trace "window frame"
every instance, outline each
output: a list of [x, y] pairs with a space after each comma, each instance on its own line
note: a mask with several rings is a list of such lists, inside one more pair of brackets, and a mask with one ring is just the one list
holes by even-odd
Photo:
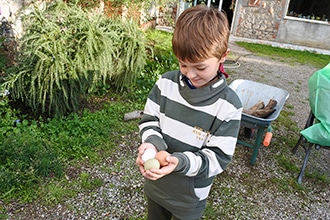
[[[298, 17], [289, 15], [289, 8], [291, 1], [292, 0], [287, 0], [285, 7], [285, 11], [283, 12], [285, 12], [284, 19], [291, 20], [307, 22], [311, 23], [324, 24], [330, 25], [330, 18], [327, 18], [327, 20], [319, 20], [306, 18], [302, 17]], [[330, 2], [329, 3], [330, 5]]]

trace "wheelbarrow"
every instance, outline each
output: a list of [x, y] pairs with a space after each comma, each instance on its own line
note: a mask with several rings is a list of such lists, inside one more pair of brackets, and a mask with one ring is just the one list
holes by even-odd
[[[232, 82], [229, 86], [231, 88], [236, 92], [241, 100], [244, 109], [249, 109], [259, 101], [262, 101], [267, 104], [271, 98], [277, 101], [277, 105], [275, 107], [276, 110], [271, 114], [265, 118], [259, 118], [242, 112], [241, 127], [245, 129], [247, 128], [255, 131], [256, 134], [254, 142], [248, 142], [238, 138], [238, 144], [248, 147], [253, 149], [252, 156], [250, 161], [251, 165], [254, 165], [261, 145], [268, 146], [270, 141], [272, 128], [271, 126], [271, 122], [278, 118], [283, 107], [286, 101], [290, 94], [285, 90], [272, 86], [248, 80], [238, 79]], [[264, 135], [266, 136], [264, 140]]]

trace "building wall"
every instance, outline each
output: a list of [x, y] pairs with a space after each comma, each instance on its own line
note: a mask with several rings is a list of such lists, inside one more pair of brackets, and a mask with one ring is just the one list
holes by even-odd
[[278, 32], [277, 36], [276, 41], [281, 42], [292, 44], [296, 44], [311, 47], [325, 49], [330, 50], [330, 27], [329, 23], [313, 21], [302, 21], [300, 18], [299, 20], [292, 18], [284, 18], [281, 22]]
[[283, 6], [282, 1], [276, 0], [236, 0], [236, 7], [234, 17], [234, 21], [232, 27], [232, 33], [237, 36], [247, 38], [267, 40], [273, 41], [276, 40], [276, 37], [281, 19], [283, 12]]
[[[19, 37], [21, 34], [23, 30], [22, 24], [20, 19], [19, 18], [19, 13], [23, 7], [28, 5], [32, 3], [34, 1], [32, 0], [0, 0], [0, 25], [2, 26], [4, 22], [9, 22], [11, 25], [12, 30], [11, 30], [14, 34], [15, 37]], [[4, 35], [4, 33], [0, 33], [0, 35]], [[3, 30], [0, 31], [3, 32]], [[7, 37], [9, 36], [4, 36]]]
[[328, 22], [314, 21], [294, 18], [292, 17], [286, 17], [287, 7], [288, 9], [289, 0], [236, 0], [236, 6], [231, 31], [233, 36], [255, 39], [265, 40], [283, 43], [293, 44], [324, 49], [330, 49], [330, 25]]

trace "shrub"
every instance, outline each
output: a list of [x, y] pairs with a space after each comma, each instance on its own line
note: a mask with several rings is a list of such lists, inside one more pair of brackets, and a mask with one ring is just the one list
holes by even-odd
[[8, 95], [9, 95], [8, 91], [7, 91], [0, 85], [0, 143], [2, 143], [6, 133], [13, 130], [13, 121], [15, 121], [16, 117], [15, 113], [16, 113], [9, 105], [9, 99]]
[[134, 22], [115, 19], [109, 19], [103, 15], [93, 15], [76, 6], [59, 2], [47, 5], [45, 10], [35, 8], [31, 14], [23, 17], [26, 31], [20, 42], [20, 54], [17, 65], [10, 69], [8, 79], [4, 85], [9, 90], [15, 100], [21, 100], [34, 111], [47, 112], [51, 115], [60, 116], [68, 113], [77, 111], [81, 98], [85, 98], [89, 92], [94, 91], [101, 85], [111, 84], [119, 89], [128, 87], [134, 82], [136, 75], [143, 68], [145, 61], [145, 56], [144, 34]]
[[20, 197], [24, 191], [35, 187], [40, 183], [41, 183], [44, 177], [53, 176], [61, 176], [63, 171], [63, 167], [58, 154], [54, 149], [49, 141], [38, 132], [36, 125], [27, 125], [26, 121], [16, 127], [12, 126], [12, 130], [7, 130], [6, 134], [1, 136], [0, 155], [0, 190], [1, 198], [4, 199], [14, 197]]
[[0, 82], [1, 82], [2, 77], [4, 69], [5, 69], [5, 57], [3, 51], [3, 43], [5, 39], [4, 37], [0, 36]]
[[148, 47], [149, 51], [148, 56], [144, 70], [138, 76], [136, 86], [134, 93], [130, 93], [134, 100], [144, 103], [147, 96], [150, 90], [153, 86], [160, 75], [172, 70], [179, 69], [179, 65], [177, 60], [172, 50], [172, 34], [163, 31], [152, 29], [146, 30], [146, 36], [148, 43]]

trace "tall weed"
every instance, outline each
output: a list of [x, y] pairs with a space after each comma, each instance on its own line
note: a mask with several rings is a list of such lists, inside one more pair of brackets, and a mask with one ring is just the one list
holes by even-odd
[[35, 7], [31, 14], [23, 16], [26, 31], [20, 42], [20, 56], [17, 64], [9, 70], [9, 77], [4, 84], [15, 100], [21, 100], [35, 112], [39, 111], [48, 113], [53, 116], [61, 116], [78, 110], [81, 99], [85, 98], [91, 92], [96, 90], [102, 85], [110, 84], [118, 88], [129, 87], [134, 81], [136, 76], [141, 70], [145, 63], [145, 57], [144, 34], [134, 22], [115, 19], [109, 19], [104, 15], [96, 15], [89, 13], [78, 7], [58, 1], [58, 2], [47, 5], [45, 11]]

